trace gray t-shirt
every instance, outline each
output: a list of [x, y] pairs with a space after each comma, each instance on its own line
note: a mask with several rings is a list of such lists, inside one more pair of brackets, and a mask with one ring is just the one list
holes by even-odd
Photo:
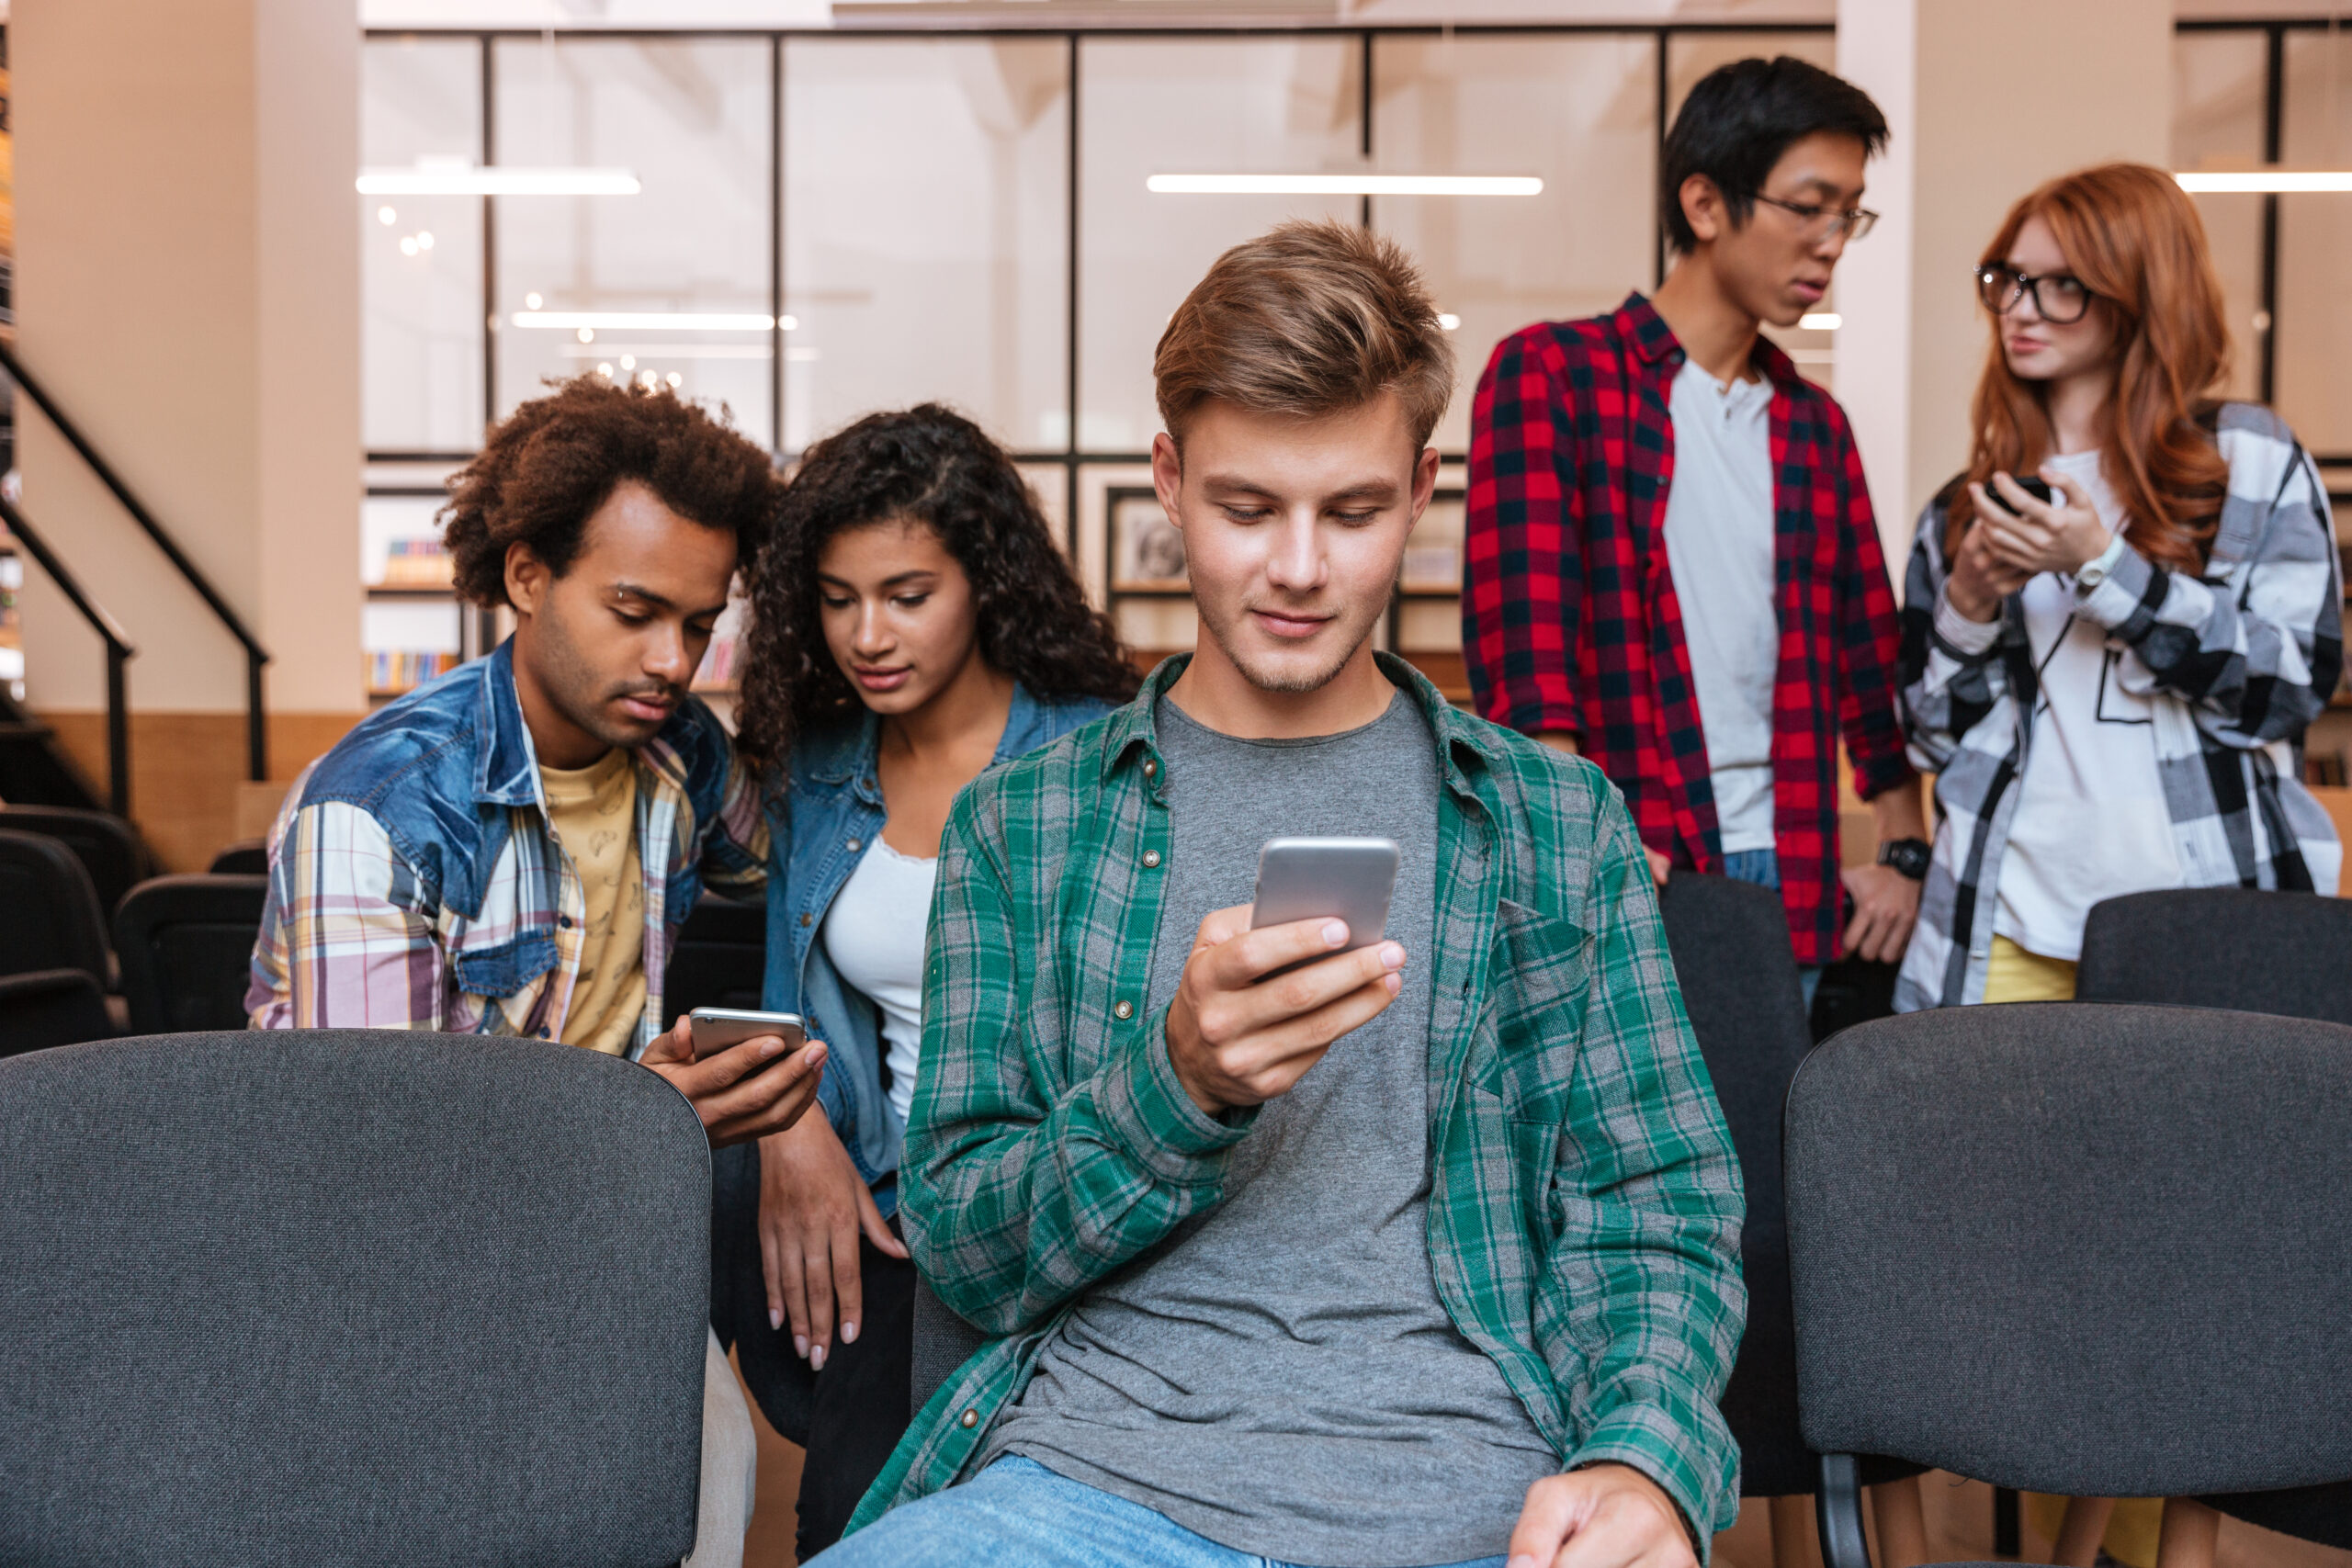
[[1556, 1458], [1491, 1360], [1455, 1329], [1436, 1291], [1427, 1242], [1430, 1016], [1440, 780], [1431, 732], [1415, 703], [1399, 694], [1372, 725], [1334, 736], [1295, 740], [1240, 740], [1206, 729], [1163, 698], [1157, 716], [1170, 818], [1170, 859], [1148, 996], [1155, 1010], [1172, 998], [1199, 921], [1212, 909], [1250, 902], [1261, 843], [1284, 835], [1387, 836], [1403, 852], [1386, 934], [1407, 949], [1404, 989], [1382, 1015], [1342, 1039], [1285, 1094], [1267, 1103], [1230, 1156], [1223, 1202], [1090, 1292], [1041, 1352], [1035, 1378], [992, 1435], [987, 1458], [1009, 1451], [1142, 1505], [1230, 1549], [1295, 1562], [1360, 1568], [1450, 1563], [1504, 1551], [1528, 1485], [1558, 1469]]

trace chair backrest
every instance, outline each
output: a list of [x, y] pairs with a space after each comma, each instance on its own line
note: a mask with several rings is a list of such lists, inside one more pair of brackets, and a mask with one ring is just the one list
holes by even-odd
[[110, 1038], [116, 1032], [106, 1008], [104, 996], [96, 979], [80, 969], [56, 969], [0, 976], [0, 1059], [28, 1051]]
[[2164, 890], [2120, 897], [2096, 904], [2087, 917], [2077, 976], [2077, 999], [2221, 1008], [2352, 1023], [2352, 900], [2233, 887]]
[[2343, 1332], [2345, 1264], [2352, 1240], [2352, 1028], [2220, 1010], [2075, 1004], [2009, 1004], [1918, 1012], [1850, 1029], [1810, 1055], [1790, 1091], [1786, 1126], [1787, 1193], [1804, 1433], [1816, 1451], [1889, 1453], [2002, 1485], [2074, 1495], [2175, 1495], [2312, 1484], [2352, 1477], [2352, 1337]]
[[216, 853], [207, 869], [212, 874], [233, 875], [266, 875], [269, 870], [266, 840], [254, 839], [236, 842], [224, 847]]
[[191, 874], [153, 878], [136, 886], [117, 908], [114, 933], [132, 1031], [144, 1033], [243, 1028], [252, 955], [266, 901], [267, 881], [264, 876]]
[[[2089, 912], [2077, 978], [2078, 999], [2233, 1009], [2352, 1023], [2352, 901], [2243, 888], [2195, 888], [2144, 893], [2102, 901]], [[2269, 1529], [2344, 1550], [2352, 1548], [2352, 1484], [2212, 1496], [2205, 1499], [2226, 1513]]]
[[104, 918], [88, 873], [65, 844], [46, 835], [0, 829], [0, 975], [61, 968], [78, 968], [104, 986], [109, 976]]
[[1788, 1286], [1788, 1253], [1781, 1186], [1781, 1109], [1789, 1085], [1813, 1041], [1781, 902], [1774, 891], [1761, 886], [1684, 872], [1671, 877], [1660, 896], [1662, 919], [1686, 1009], [1739, 1158], [1747, 1200], [1741, 1265], [1749, 1292], [1748, 1322], [1721, 1407], [1742, 1450], [1742, 1495], [1765, 1497], [1812, 1492], [1815, 1466], [1798, 1428], [1792, 1316]]
[[762, 902], [741, 903], [705, 894], [681, 925], [673, 949], [664, 987], [665, 1027], [694, 1008], [707, 1006], [757, 1010], [761, 1005], [766, 962], [766, 909]]
[[684, 1099], [656, 1074], [602, 1054], [537, 1041], [356, 1031], [157, 1036], [42, 1051], [0, 1062], [0, 1300], [9, 1303], [8, 1349], [0, 1369], [0, 1559], [17, 1565], [143, 1561], [294, 1565], [323, 1562], [676, 1564], [694, 1544], [704, 1389], [709, 1162], [702, 1126]]
[[152, 871], [152, 860], [143, 843], [124, 820], [107, 812], [61, 807], [11, 805], [0, 807], [0, 829], [43, 834], [62, 841], [79, 859], [91, 877], [102, 914], [112, 910], [130, 886]]

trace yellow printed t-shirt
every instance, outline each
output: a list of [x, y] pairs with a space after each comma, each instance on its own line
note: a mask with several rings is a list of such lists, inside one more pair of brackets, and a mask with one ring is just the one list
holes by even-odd
[[548, 815], [560, 848], [572, 859], [585, 904], [578, 967], [561, 1032], [561, 1041], [622, 1055], [633, 1045], [645, 1004], [646, 980], [643, 964], [644, 893], [635, 827], [637, 783], [632, 755], [616, 748], [588, 768], [566, 771], [542, 766], [539, 771]]

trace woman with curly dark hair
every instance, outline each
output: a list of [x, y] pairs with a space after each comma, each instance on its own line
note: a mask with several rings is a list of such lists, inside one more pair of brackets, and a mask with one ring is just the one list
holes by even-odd
[[[769, 781], [771, 837], [766, 1009], [800, 1013], [832, 1053], [820, 1097], [827, 1113], [762, 1145], [758, 1232], [770, 1338], [765, 1346], [750, 1314], [745, 1373], [779, 1426], [807, 1434], [797, 1530], [801, 1561], [833, 1542], [893, 1448], [908, 1416], [913, 1271], [895, 1230], [896, 1169], [918, 1066], [925, 936], [941, 833], [954, 795], [975, 776], [1094, 719], [1132, 696], [1139, 682], [1106, 616], [1091, 607], [1012, 461], [971, 422], [938, 404], [869, 416], [811, 448], [785, 494], [778, 528], [753, 565], [739, 750]], [[772, 1350], [787, 1320], [797, 1362]]]

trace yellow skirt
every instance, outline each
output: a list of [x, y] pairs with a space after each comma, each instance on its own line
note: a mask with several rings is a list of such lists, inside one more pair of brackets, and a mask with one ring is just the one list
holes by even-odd
[[[2005, 937], [1995, 936], [1983, 1000], [1988, 1003], [2072, 1000], [2075, 992], [2076, 964], [2030, 952]], [[2134, 1568], [2154, 1568], [2164, 1505], [2162, 1498], [2127, 1498], [2118, 1500], [2101, 1542], [2109, 1555]], [[2054, 1540], [2062, 1526], [2065, 1498], [2035, 1494], [2027, 1498], [2034, 1523], [2041, 1532]]]

